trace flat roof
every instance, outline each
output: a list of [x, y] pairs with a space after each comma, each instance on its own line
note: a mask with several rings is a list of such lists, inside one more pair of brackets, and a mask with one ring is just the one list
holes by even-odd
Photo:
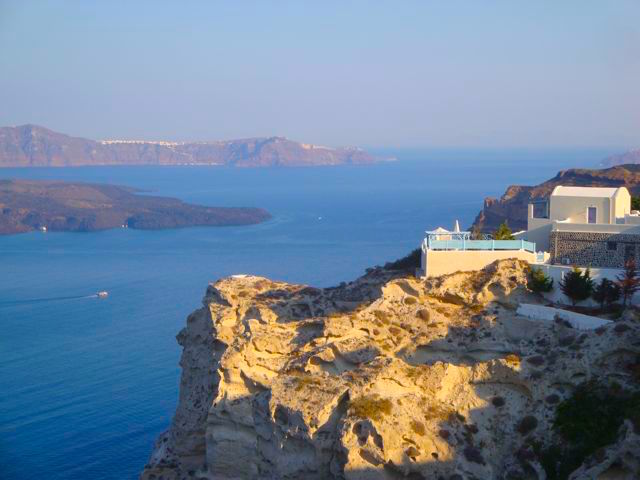
[[552, 192], [552, 196], [582, 197], [612, 198], [622, 187], [615, 188], [597, 187], [586, 187], [564, 186], [556, 186]]

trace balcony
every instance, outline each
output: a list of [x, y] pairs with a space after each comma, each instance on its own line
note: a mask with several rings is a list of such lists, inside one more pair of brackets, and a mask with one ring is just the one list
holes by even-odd
[[473, 251], [518, 250], [522, 250], [535, 253], [535, 243], [523, 240], [472, 240], [464, 238], [460, 239], [448, 239], [444, 240], [428, 238], [424, 241], [424, 246], [429, 250], [450, 250]]

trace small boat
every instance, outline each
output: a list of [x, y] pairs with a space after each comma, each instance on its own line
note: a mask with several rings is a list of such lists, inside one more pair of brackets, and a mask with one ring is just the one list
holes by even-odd
[[109, 295], [107, 291], [100, 291], [96, 293], [96, 296], [100, 298], [104, 298], [108, 296]]

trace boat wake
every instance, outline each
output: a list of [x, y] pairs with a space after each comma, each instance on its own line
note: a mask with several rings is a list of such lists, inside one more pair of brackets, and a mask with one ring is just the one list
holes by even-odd
[[60, 296], [56, 297], [36, 298], [19, 300], [7, 301], [0, 301], [0, 307], [3, 306], [26, 305], [32, 304], [52, 302], [70, 300], [75, 300], [91, 298], [99, 298], [100, 296], [97, 292], [96, 294], [73, 296]]

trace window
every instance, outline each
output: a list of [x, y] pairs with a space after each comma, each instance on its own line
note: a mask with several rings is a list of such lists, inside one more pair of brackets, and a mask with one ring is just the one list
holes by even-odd
[[608, 241], [607, 244], [607, 250], [610, 251], [616, 251], [617, 249], [617, 243], [612, 241]]
[[597, 216], [597, 208], [595, 207], [588, 207], [587, 218], [588, 216], [588, 223], [590, 224], [594, 224], [598, 222], [596, 222]]

